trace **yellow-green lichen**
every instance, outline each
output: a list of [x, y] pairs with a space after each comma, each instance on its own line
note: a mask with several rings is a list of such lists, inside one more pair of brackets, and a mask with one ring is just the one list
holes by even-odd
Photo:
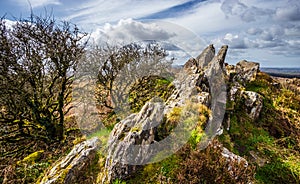
[[24, 164], [30, 164], [30, 165], [35, 163], [38, 159], [39, 160], [44, 152], [44, 150], [39, 150], [41, 151], [37, 151], [35, 152], [30, 154], [22, 160], [17, 162], [17, 165]]

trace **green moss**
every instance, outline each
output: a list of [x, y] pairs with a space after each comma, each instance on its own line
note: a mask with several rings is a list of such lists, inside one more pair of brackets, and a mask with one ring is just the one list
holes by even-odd
[[40, 163], [35, 163], [28, 167], [17, 167], [16, 170], [16, 174], [20, 177], [22, 177], [25, 182], [26, 180], [26, 183], [35, 183], [38, 177], [39, 178], [41, 179], [44, 175], [44, 173], [45, 169], [49, 167], [51, 165], [47, 162], [42, 162]]
[[112, 184], [126, 184], [126, 182], [118, 179], [117, 179], [113, 181]]
[[249, 91], [253, 91], [259, 93], [264, 96], [270, 94], [271, 91], [272, 93], [272, 90], [276, 90], [272, 85], [273, 79], [268, 75], [264, 73], [258, 73], [256, 79], [257, 80], [251, 81], [252, 82], [246, 84], [246, 90]]
[[157, 87], [159, 87], [163, 85], [169, 85], [171, 80], [170, 80], [163, 78], [157, 78], [155, 81]]
[[200, 143], [203, 138], [204, 138], [205, 134], [202, 129], [200, 130], [197, 128], [193, 130], [192, 129], [191, 136], [189, 139], [189, 141], [188, 141], [192, 148], [195, 149], [197, 148], [197, 144]]
[[141, 131], [141, 128], [136, 126], [135, 126], [131, 128], [130, 132], [137, 132]]
[[33, 164], [38, 160], [39, 160], [44, 152], [44, 150], [39, 150], [41, 151], [37, 151], [35, 152], [30, 154], [21, 161], [18, 161], [17, 164], [19, 165], [24, 163], [25, 164]]
[[148, 164], [138, 173], [132, 178], [125, 183], [133, 183], [131, 184], [142, 183], [147, 183], [151, 184], [156, 183], [168, 183], [167, 181], [171, 182], [172, 183], [176, 183], [176, 179], [177, 169], [179, 169], [180, 163], [183, 160], [177, 155], [175, 154], [159, 162]]
[[91, 134], [86, 138], [89, 139], [93, 137], [97, 137], [102, 141], [101, 144], [104, 145], [107, 143], [111, 130], [109, 129], [103, 128], [105, 129], [101, 129]]
[[172, 81], [171, 79], [167, 79], [159, 76], [149, 76], [141, 79], [135, 84], [132, 87], [129, 93], [129, 96], [128, 101], [130, 105], [132, 112], [136, 112], [140, 111], [144, 104], [151, 99], [156, 96], [161, 98], [162, 100], [166, 101], [172, 93], [175, 87], [172, 85]]
[[162, 122], [158, 128], [158, 133], [157, 137], [158, 137], [157, 141], [159, 141], [163, 139], [168, 136], [179, 123], [181, 123], [181, 125], [187, 133], [191, 133], [190, 136], [191, 136], [190, 143], [196, 144], [199, 143], [203, 134], [204, 125], [211, 114], [210, 110], [204, 105], [203, 104], [195, 103], [188, 101], [187, 101], [185, 106], [181, 107], [175, 107], [164, 117], [164, 121]]
[[266, 165], [262, 167], [257, 169], [256, 176], [256, 178], [257, 180], [266, 184], [281, 183], [288, 183], [293, 184], [300, 183], [299, 172], [297, 176], [288, 166], [287, 164], [277, 159]]
[[81, 137], [76, 137], [73, 141], [74, 146], [75, 145], [80, 143], [84, 141], [86, 141], [87, 137], [86, 139], [86, 136], [79, 136]]
[[224, 133], [218, 137], [218, 139], [223, 145], [225, 147], [231, 151], [235, 150], [234, 149], [234, 144], [231, 140], [231, 138], [227, 131], [224, 131]]
[[230, 127], [229, 131], [224, 130], [224, 134], [219, 137], [219, 139], [225, 146], [235, 153], [244, 156], [251, 156], [248, 152], [254, 151], [269, 161], [263, 167], [257, 167], [256, 174], [257, 183], [300, 183], [299, 165], [300, 161], [299, 156], [299, 148], [300, 142], [298, 138], [300, 134], [299, 129], [296, 125], [298, 121], [299, 113], [297, 115], [294, 113], [299, 112], [300, 102], [296, 94], [286, 89], [280, 88], [276, 88], [272, 85], [273, 79], [269, 76], [263, 73], [259, 73], [256, 80], [252, 81], [246, 85], [246, 90], [254, 91], [262, 95], [263, 99], [263, 106], [260, 117], [256, 122], [252, 120], [247, 116], [243, 107], [244, 103], [243, 99], [237, 99], [232, 109], [232, 104], [227, 104], [228, 111], [227, 112], [230, 117]]

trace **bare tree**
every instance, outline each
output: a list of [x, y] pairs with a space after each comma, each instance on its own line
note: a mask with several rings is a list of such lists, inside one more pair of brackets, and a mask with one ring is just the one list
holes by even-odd
[[33, 15], [29, 19], [17, 21], [15, 25], [9, 29], [5, 26], [5, 22], [2, 18], [0, 24], [0, 41], [1, 45], [0, 58], [1, 65], [0, 70], [0, 75], [1, 81], [0, 86], [1, 92], [0, 93], [1, 108], [0, 121], [2, 128], [0, 132], [1, 140], [12, 141], [26, 135], [47, 141], [58, 140], [62, 140], [64, 136], [64, 116], [70, 110], [71, 92], [73, 77], [79, 59], [84, 52], [85, 44], [82, 40], [86, 34], [80, 33], [77, 27], [65, 22], [61, 24], [57, 24], [54, 19], [49, 16], [43, 18]]
[[98, 72], [97, 77], [98, 90], [97, 97], [98, 103], [102, 106], [114, 111], [119, 110], [115, 108], [129, 108], [122, 105], [128, 105], [128, 94], [133, 84], [143, 77], [152, 76], [154, 75], [165, 76], [169, 75], [168, 70], [174, 59], [166, 60], [167, 52], [159, 44], [155, 43], [146, 44], [145, 46], [137, 43], [132, 43], [124, 46], [96, 46], [88, 53], [87, 60], [91, 61], [98, 64], [97, 68]]

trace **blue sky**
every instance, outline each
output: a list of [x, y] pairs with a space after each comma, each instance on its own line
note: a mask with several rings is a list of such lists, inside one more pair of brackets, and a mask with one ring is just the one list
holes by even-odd
[[[177, 0], [79, 0], [29, 0], [32, 8], [35, 14], [44, 13], [46, 8], [48, 12], [53, 12], [54, 16], [59, 20], [66, 20], [76, 24], [83, 30], [91, 33], [92, 37], [95, 41], [102, 41], [106, 39], [152, 39], [164, 40], [169, 46], [173, 44], [173, 53], [179, 57], [180, 53], [176, 49], [180, 48], [187, 52], [190, 56], [196, 57], [203, 48], [210, 44], [214, 44], [216, 48], [220, 48], [224, 44], [229, 44], [229, 50], [226, 60], [233, 64], [243, 59], [260, 62], [262, 67], [296, 67], [300, 68], [300, 0], [294, 0]], [[0, 15], [6, 14], [6, 19], [14, 20], [14, 17], [28, 17], [30, 12], [30, 8], [28, 0], [0, 0]], [[152, 22], [145, 22], [145, 19], [152, 19]]]

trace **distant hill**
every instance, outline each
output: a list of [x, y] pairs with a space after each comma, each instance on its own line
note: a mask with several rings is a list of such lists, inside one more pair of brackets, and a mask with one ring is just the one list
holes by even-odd
[[278, 77], [291, 78], [300, 78], [300, 68], [261, 68], [261, 72], [262, 71], [272, 76]]

